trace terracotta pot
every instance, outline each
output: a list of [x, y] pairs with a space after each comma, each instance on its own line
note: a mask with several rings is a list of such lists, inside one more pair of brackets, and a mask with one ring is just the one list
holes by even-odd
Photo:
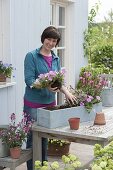
[[78, 130], [79, 129], [80, 119], [81, 118], [75, 117], [73, 118], [71, 118], [67, 121], [69, 121], [70, 129]]
[[6, 83], [6, 76], [4, 74], [0, 74], [0, 84], [2, 84]]
[[51, 156], [57, 156], [68, 155], [69, 153], [70, 143], [64, 144], [62, 145], [64, 146], [61, 146], [58, 144], [49, 143], [48, 146], [48, 155]]
[[94, 122], [94, 125], [105, 125], [106, 124], [105, 117], [104, 113], [100, 112], [96, 113], [96, 114]]
[[11, 158], [16, 159], [18, 159], [20, 157], [21, 153], [21, 148], [20, 147], [16, 147], [14, 148], [10, 148], [10, 154]]

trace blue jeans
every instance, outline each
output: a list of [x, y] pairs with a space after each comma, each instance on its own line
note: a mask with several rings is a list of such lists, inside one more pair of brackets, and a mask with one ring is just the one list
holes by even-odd
[[[37, 109], [35, 108], [31, 108], [27, 106], [24, 106], [24, 112], [30, 116], [30, 119], [35, 119], [33, 120], [37, 121]], [[48, 142], [47, 138], [42, 138], [42, 162], [45, 161], [47, 161], [47, 150]], [[32, 133], [31, 131], [28, 135], [27, 139], [27, 143], [26, 148], [32, 148]], [[29, 170], [33, 170], [33, 163], [32, 159], [28, 161], [27, 162], [27, 169]]]

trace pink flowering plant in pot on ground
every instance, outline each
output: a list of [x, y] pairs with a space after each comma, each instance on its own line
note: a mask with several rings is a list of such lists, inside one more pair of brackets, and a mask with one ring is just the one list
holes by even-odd
[[33, 123], [34, 122], [29, 120], [29, 116], [26, 115], [26, 113], [23, 113], [23, 117], [21, 121], [21, 123], [20, 121], [17, 125], [16, 122], [16, 116], [13, 112], [10, 117], [11, 121], [11, 122], [8, 127], [7, 129], [4, 129], [0, 131], [0, 138], [3, 140], [1, 141], [7, 144], [9, 148], [21, 147], [24, 141], [25, 143], [27, 135], [28, 134], [32, 126]]

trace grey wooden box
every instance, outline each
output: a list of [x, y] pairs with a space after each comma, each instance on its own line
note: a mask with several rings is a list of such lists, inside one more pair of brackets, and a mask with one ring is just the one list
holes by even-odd
[[[2, 139], [0, 139], [0, 158], [3, 157], [5, 157], [9, 155], [9, 151], [8, 147], [6, 143], [2, 142]], [[8, 127], [8, 125], [0, 125], [0, 130], [3, 129], [9, 128]]]
[[49, 128], [55, 128], [63, 126], [65, 126], [69, 125], [68, 123], [68, 119], [72, 117], [80, 117], [80, 122], [83, 122], [90, 121], [94, 120], [96, 113], [97, 112], [101, 112], [102, 110], [102, 103], [99, 103], [94, 105], [91, 112], [89, 114], [87, 111], [84, 106], [73, 107], [69, 108], [56, 110], [52, 111], [47, 110], [43, 108], [37, 109], [37, 125]]

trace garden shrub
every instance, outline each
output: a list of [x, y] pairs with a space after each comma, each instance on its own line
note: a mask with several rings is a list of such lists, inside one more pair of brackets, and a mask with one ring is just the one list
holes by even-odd
[[96, 67], [99, 67], [103, 65], [103, 67], [104, 65], [106, 69], [107, 67], [109, 71], [113, 69], [113, 46], [110, 45], [106, 45], [95, 49], [93, 53], [92, 61], [91, 62], [95, 64]]

